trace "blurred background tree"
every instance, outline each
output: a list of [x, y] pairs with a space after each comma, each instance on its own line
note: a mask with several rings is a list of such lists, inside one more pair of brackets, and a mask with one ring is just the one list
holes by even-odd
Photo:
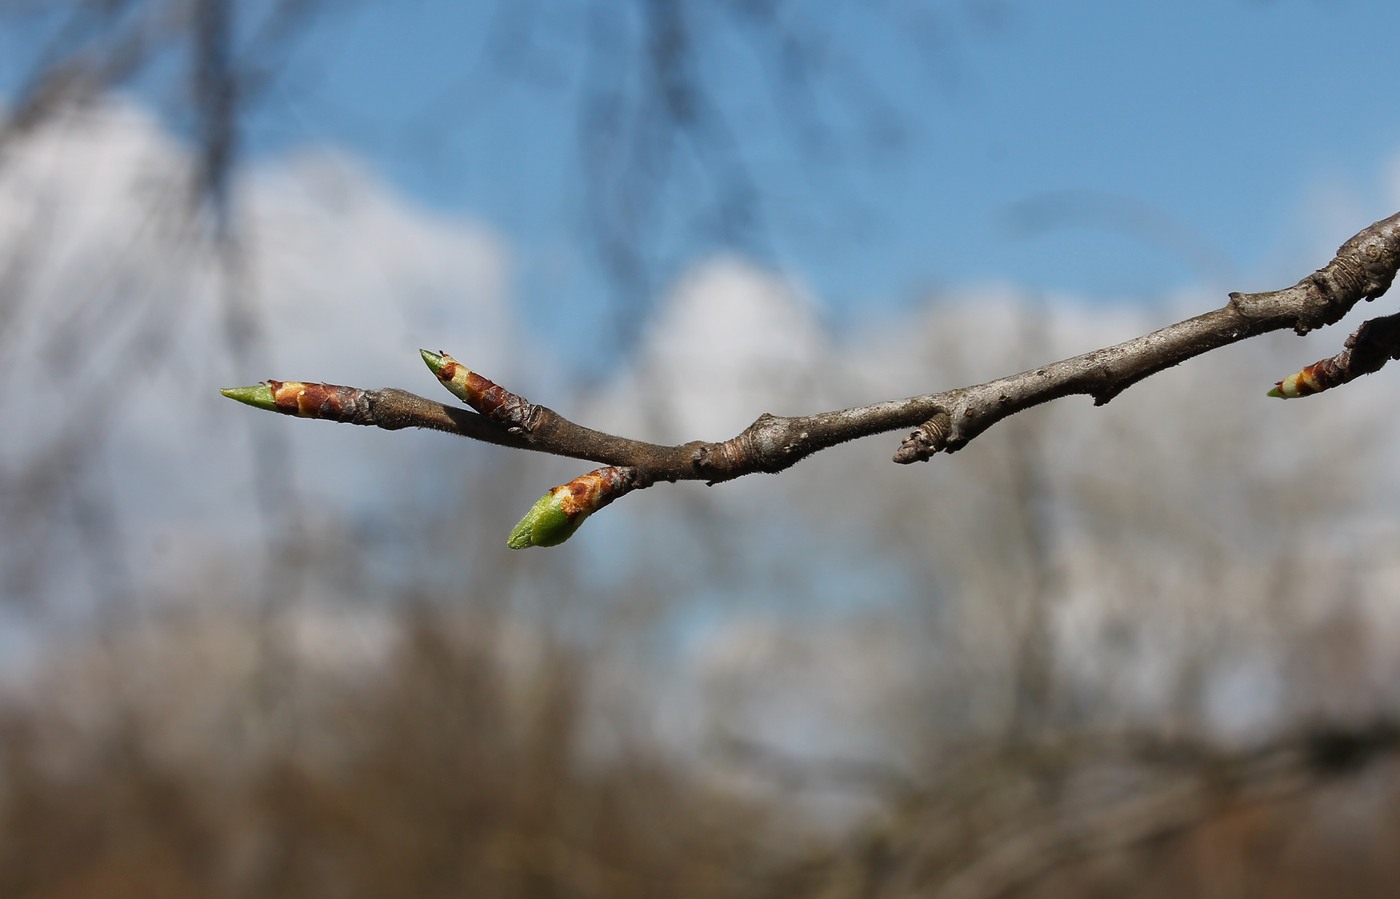
[[[761, 411], [804, 412], [986, 379], [1130, 336], [1243, 290], [1290, 284], [1400, 198], [1385, 181], [1400, 133], [1369, 115], [1329, 143], [1293, 147], [1300, 114], [1370, 72], [1380, 52], [1302, 63], [1276, 49], [1297, 32], [1366, 44], [1347, 13], [1238, 5], [1141, 21], [1094, 4], [1053, 14], [1016, 2], [820, 4], [694, 0], [446, 5], [302, 0], [0, 1], [0, 597], [0, 894], [19, 897], [464, 895], [511, 896], [1318, 895], [1388, 895], [1394, 878], [1397, 631], [1393, 449], [1383, 376], [1306, 404], [1265, 404], [1269, 383], [1322, 353], [1264, 339], [1193, 362], [1102, 411], [1075, 405], [1035, 410], [913, 473], [887, 464], [889, 447], [854, 444], [813, 459], [783, 478], [706, 491], [692, 484], [611, 509], [564, 549], [523, 559], [505, 550], [503, 525], [576, 466], [419, 434], [351, 433], [240, 414], [213, 391], [261, 375], [425, 385], [413, 349], [438, 344], [586, 424], [666, 441], [730, 435]], [[1320, 161], [1320, 200], [1288, 168]]]

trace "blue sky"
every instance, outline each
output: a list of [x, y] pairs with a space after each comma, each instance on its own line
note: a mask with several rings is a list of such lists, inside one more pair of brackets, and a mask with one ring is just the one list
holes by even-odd
[[[837, 325], [888, 317], [942, 288], [995, 279], [1101, 302], [1149, 301], [1190, 284], [1259, 290], [1262, 278], [1294, 277], [1326, 260], [1290, 264], [1392, 211], [1389, 169], [1400, 148], [1400, 118], [1389, 113], [1389, 66], [1400, 31], [1400, 6], [1375, 0], [1229, 0], [1157, 3], [964, 0], [938, 3], [783, 4], [787, 33], [808, 40], [822, 58], [806, 93], [775, 88], [773, 32], [749, 29], [727, 4], [695, 4], [696, 66], [725, 130], [726, 156], [752, 185], [756, 225], [729, 239], [704, 226], [716, 201], [715, 168], [682, 141], [641, 232], [660, 253], [653, 293], [714, 250], [730, 247], [805, 284]], [[587, 238], [589, 205], [613, 194], [579, 164], [578, 125], [590, 78], [613, 77], [627, 90], [630, 60], [638, 58], [637, 4], [580, 0], [543, 4], [414, 2], [330, 4], [260, 97], [248, 136], [248, 151], [262, 159], [307, 145], [331, 146], [359, 157], [411, 199], [439, 213], [476, 219], [502, 234], [513, 253], [516, 287], [527, 321], [557, 339], [598, 328], [593, 314], [618, 287], [604, 276]], [[0, 38], [0, 87], [11, 85], [37, 41], [16, 32]], [[490, 43], [513, 22], [523, 23], [529, 42]], [[167, 99], [179, 89], [149, 78], [138, 90]], [[1340, 223], [1318, 221], [1320, 210], [1341, 207]], [[258, 3], [238, 7], [252, 21]], [[615, 48], [600, 54], [600, 32]]]
[[[830, 162], [802, 153], [741, 32], [721, 22], [700, 60], [760, 198], [763, 228], [744, 250], [806, 283], [838, 321], [898, 308], [941, 286], [996, 278], [1105, 301], [1147, 300], [1201, 279], [1241, 278], [1232, 288], [1253, 289], [1296, 249], [1313, 250], [1310, 218], [1319, 193], [1341, 193], [1362, 213], [1356, 229], [1392, 211], [1384, 175], [1400, 144], [1400, 118], [1390, 114], [1388, 69], [1400, 31], [1400, 6], [1379, 2], [1011, 3], [889, 4], [877, 15], [836, 3], [803, 4], [803, 27], [826, 36], [834, 70], [856, 72], [865, 86], [854, 102], [823, 81], [822, 117], [840, 148]], [[521, 63], [522, 81], [506, 83], [481, 51], [493, 4], [372, 4], [328, 17], [263, 107], [255, 135], [263, 153], [305, 142], [331, 142], [361, 156], [417, 201], [449, 213], [480, 217], [509, 237], [523, 296], [537, 319], [569, 323], [609, 290], [579, 239], [586, 199], [574, 132], [590, 3], [557, 3], [536, 24], [540, 48]], [[709, 191], [704, 179], [682, 171], [662, 213], [680, 265], [714, 246], [676, 221]], [[870, 146], [860, 138], [875, 97], [902, 132], [899, 147]], [[1061, 214], [1030, 233], [1009, 227], [1020, 204], [1040, 202]]]

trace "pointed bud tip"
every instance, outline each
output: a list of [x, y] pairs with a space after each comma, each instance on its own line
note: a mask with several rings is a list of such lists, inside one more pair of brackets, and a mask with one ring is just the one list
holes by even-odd
[[420, 349], [420, 354], [427, 365], [435, 374], [439, 373], [443, 365], [444, 361], [443, 355], [424, 349]]
[[555, 491], [551, 490], [540, 499], [513, 529], [508, 541], [509, 549], [522, 549], [534, 546], [548, 547], [558, 545], [566, 541], [578, 528], [585, 515], [576, 515], [571, 518], [561, 507]]
[[220, 392], [226, 397], [254, 407], [270, 411], [276, 411], [277, 407], [272, 389], [268, 384], [262, 384], [247, 387], [222, 389]]
[[1285, 399], [1298, 398], [1319, 392], [1319, 388], [1307, 378], [1307, 370], [1290, 376], [1277, 383], [1269, 395]]

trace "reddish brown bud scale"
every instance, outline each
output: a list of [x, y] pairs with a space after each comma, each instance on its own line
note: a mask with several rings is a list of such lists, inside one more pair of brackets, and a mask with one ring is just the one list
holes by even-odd
[[592, 471], [547, 492], [516, 526], [510, 537], [508, 545], [515, 549], [537, 546], [554, 546], [568, 539], [588, 516], [637, 486], [637, 473], [635, 468], [611, 466]]
[[1344, 364], [1339, 364], [1338, 358], [1331, 358], [1314, 363], [1277, 383], [1274, 389], [1270, 391], [1269, 396], [1285, 398], [1298, 398], [1313, 395], [1338, 386], [1352, 380], [1355, 374], [1349, 371]]
[[287, 382], [268, 380], [268, 384], [277, 411], [302, 417], [339, 421], [354, 421], [362, 412], [366, 399], [364, 390], [356, 388], [321, 383]]
[[1297, 387], [1300, 395], [1304, 395], [1321, 392], [1334, 385], [1330, 376], [1334, 367], [1331, 360], [1323, 360], [1305, 367], [1298, 374]]
[[528, 430], [531, 420], [539, 409], [535, 405], [458, 362], [446, 353], [437, 354], [425, 350], [420, 353], [436, 376], [447, 389], [477, 412], [510, 427]]
[[489, 414], [490, 410], [501, 403], [501, 398], [495, 394], [507, 393], [494, 382], [476, 372], [469, 370], [447, 354], [442, 354], [442, 363], [437, 375], [439, 380], [450, 387], [455, 387], [454, 393], [459, 393], [463, 401], [484, 414]]
[[577, 478], [562, 487], [568, 492], [560, 498], [560, 509], [571, 518], [579, 514], [588, 514], [604, 507], [635, 484], [635, 471], [611, 466], [590, 472]]
[[1400, 313], [1365, 322], [1347, 338], [1343, 350], [1334, 357], [1317, 362], [1278, 382], [1268, 394], [1273, 397], [1292, 398], [1312, 395], [1347, 383], [1361, 376], [1378, 371], [1389, 362], [1400, 358]]
[[490, 416], [496, 416], [503, 409], [514, 403], [525, 403], [523, 399], [483, 376], [473, 372], [468, 377], [467, 387], [474, 399], [470, 403], [477, 411]]

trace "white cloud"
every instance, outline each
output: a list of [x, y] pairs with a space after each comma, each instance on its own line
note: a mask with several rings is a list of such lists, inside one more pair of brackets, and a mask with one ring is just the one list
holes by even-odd
[[673, 287], [648, 331], [628, 375], [588, 411], [600, 427], [659, 440], [725, 439], [737, 433], [762, 411], [791, 412], [797, 407], [813, 411], [828, 392], [824, 383], [830, 376], [828, 342], [819, 324], [813, 302], [792, 282], [732, 257], [722, 257], [700, 264]]
[[[431, 395], [440, 389], [416, 355], [420, 346], [440, 347], [508, 375], [513, 334], [505, 244], [483, 225], [430, 213], [401, 197], [358, 163], [333, 151], [309, 150], [254, 165], [234, 183], [248, 292], [260, 329], [252, 348], [259, 362], [229, 359], [218, 261], [186, 197], [193, 162], [187, 150], [139, 107], [115, 99], [66, 116], [7, 148], [0, 170], [0, 271], [6, 275], [0, 320], [0, 418], [11, 424], [0, 439], [0, 472], [24, 480], [60, 447], [88, 442], [102, 455], [69, 490], [112, 497], [134, 570], [157, 581], [200, 553], [218, 554], [222, 535], [247, 533], [258, 521], [250, 482], [270, 465], [284, 466], [307, 496], [361, 502], [378, 491], [383, 472], [401, 470], [419, 438], [398, 434], [393, 442], [364, 440], [365, 430], [286, 422], [219, 398], [218, 387], [252, 384], [268, 377], [407, 387]], [[248, 428], [278, 428], [286, 459], [253, 459]]]
[[444, 348], [486, 370], [509, 373], [513, 328], [506, 302], [506, 253], [502, 242], [483, 226], [430, 213], [404, 200], [352, 158], [330, 149], [306, 150], [253, 171], [240, 194], [247, 208], [257, 286], [267, 297], [274, 360], [278, 365], [297, 364], [319, 372], [334, 369], [324, 377], [369, 378], [394, 377], [408, 367], [419, 367], [416, 349], [436, 341], [453, 345]]

